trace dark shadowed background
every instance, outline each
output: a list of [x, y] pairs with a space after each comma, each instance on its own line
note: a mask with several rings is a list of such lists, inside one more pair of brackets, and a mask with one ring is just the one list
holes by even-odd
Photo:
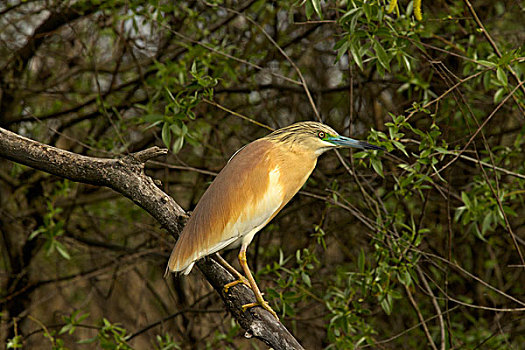
[[[344, 135], [384, 146], [390, 153], [347, 151], [326, 153], [302, 190], [256, 238], [248, 250], [248, 259], [265, 296], [292, 334], [308, 349], [520, 349], [525, 341], [525, 204], [524, 7], [519, 1], [422, 1], [411, 1], [244, 1], [86, 0], [70, 1], [10, 0], [0, 3], [0, 127], [48, 145], [90, 156], [115, 158], [155, 145], [170, 148], [169, 156], [147, 162], [146, 172], [187, 211], [192, 209], [214, 176], [238, 148], [278, 127], [305, 120], [321, 120]], [[263, 349], [265, 344], [246, 338], [198, 269], [185, 278], [162, 278], [174, 241], [149, 214], [118, 193], [106, 188], [76, 183], [0, 158], [0, 339], [7, 348], [55, 349]], [[223, 255], [238, 267], [235, 252]]]

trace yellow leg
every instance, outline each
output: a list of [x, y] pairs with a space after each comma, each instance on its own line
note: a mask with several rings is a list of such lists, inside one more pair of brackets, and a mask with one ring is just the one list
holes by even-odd
[[218, 253], [216, 253], [216, 260], [227, 270], [234, 276], [238, 279], [234, 281], [229, 283], [224, 286], [224, 292], [227, 293], [229, 289], [238, 284], [242, 283], [250, 287], [249, 281], [233, 267]]
[[246, 254], [246, 249], [247, 247], [243, 244], [240, 251], [238, 256], [240, 264], [249, 282], [251, 288], [255, 295], [257, 302], [248, 304], [242, 306], [243, 310], [244, 311], [249, 308], [257, 306], [261, 306], [272, 314], [275, 318], [279, 319], [275, 312], [270, 306], [268, 302], [264, 300], [263, 296], [258, 287], [250, 271], [247, 263]]

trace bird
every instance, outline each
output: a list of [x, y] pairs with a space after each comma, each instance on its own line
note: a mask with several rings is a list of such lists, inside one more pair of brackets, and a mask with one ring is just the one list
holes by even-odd
[[[260, 305], [278, 319], [277, 315], [262, 295], [250, 271], [246, 257], [247, 248], [257, 232], [270, 222], [301, 188], [307, 180], [315, 167], [319, 156], [328, 150], [342, 147], [372, 150], [384, 150], [384, 148], [340, 135], [332, 128], [322, 123], [313, 121], [306, 121], [292, 124], [277, 130], [244, 146], [233, 155], [208, 188], [198, 202], [174, 246], [166, 270], [166, 275], [172, 272], [188, 275], [198, 260], [215, 253], [219, 262], [238, 279], [224, 286], [225, 293], [236, 284], [243, 283], [250, 287], [257, 301], [243, 306], [243, 310]], [[245, 277], [237, 271], [218, 254], [220, 250], [240, 247], [238, 258]]]

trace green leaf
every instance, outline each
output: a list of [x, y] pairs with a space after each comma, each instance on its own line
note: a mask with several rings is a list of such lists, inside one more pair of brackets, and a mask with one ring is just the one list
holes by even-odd
[[505, 214], [512, 216], [517, 217], [518, 215], [513, 209], [507, 206], [503, 206], [503, 211], [504, 209]]
[[10, 339], [9, 338], [6, 345], [6, 349], [19, 349], [23, 347], [23, 341], [21, 336], [19, 335], [16, 336]]
[[362, 151], [360, 152], [353, 153], [353, 157], [356, 159], [360, 159], [367, 158], [371, 155], [370, 154], [369, 152]]
[[483, 220], [482, 225], [482, 229], [481, 231], [482, 235], [486, 235], [484, 234], [491, 228], [492, 222], [492, 214], [490, 213], [488, 213]]
[[301, 277], [303, 281], [307, 286], [311, 288], [312, 284], [311, 286], [311, 280], [309, 275], [304, 272], [302, 272], [301, 275]]
[[406, 150], [404, 145], [400, 142], [395, 140], [391, 140], [392, 144], [394, 144], [396, 148], [402, 151], [405, 155], [405, 156], [409, 157], [409, 156]]
[[164, 119], [164, 115], [163, 115], [159, 113], [151, 113], [153, 114], [148, 114], [143, 117], [145, 122], [151, 123], [155, 123]]
[[493, 62], [488, 61], [484, 60], [477, 60], [476, 62], [481, 65], [491, 68], [493, 68], [497, 66], [498, 65]]
[[412, 279], [410, 273], [406, 270], [405, 270], [398, 273], [398, 278], [401, 283], [407, 287], [411, 285]]
[[361, 55], [359, 51], [359, 49], [355, 41], [352, 41], [349, 48], [353, 58], [356, 64], [357, 64], [361, 71], [363, 71], [363, 63]]
[[64, 248], [63, 244], [58, 241], [55, 241], [55, 247], [61, 256], [68, 260], [72, 259], [71, 258], [65, 247]]
[[502, 67], [498, 67], [496, 73], [498, 81], [500, 81], [501, 82], [503, 86], [507, 87], [508, 85], [508, 81], [507, 76], [504, 71]]
[[95, 337], [86, 339], [80, 340], [75, 343], [79, 344], [90, 344], [96, 342], [98, 338], [96, 335]]
[[383, 169], [382, 163], [380, 159], [376, 158], [371, 158], [371, 164], [375, 172], [384, 178]]
[[170, 127], [169, 123], [164, 123], [161, 134], [163, 143], [169, 148], [170, 147], [171, 139], [171, 134]]
[[402, 54], [402, 61], [407, 71], [410, 72], [412, 71], [412, 65], [408, 56], [404, 54]]
[[360, 7], [356, 7], [346, 12], [339, 20], [342, 24], [355, 14], [362, 11], [362, 8]]
[[494, 95], [494, 96], [493, 100], [495, 104], [496, 104], [502, 101], [505, 92], [505, 88], [502, 88], [498, 89]]
[[389, 5], [387, 9], [387, 13], [389, 13], [389, 14], [393, 12], [397, 7], [397, 0], [390, 0], [390, 1]]
[[392, 299], [390, 295], [388, 293], [382, 300], [380, 303], [381, 306], [387, 315], [390, 315], [392, 311]]
[[349, 41], [346, 37], [338, 41], [334, 47], [334, 49], [338, 51], [337, 57], [336, 58], [336, 62], [338, 62], [343, 55], [348, 52], [348, 50], [350, 43], [350, 39]]
[[464, 212], [466, 211], [466, 207], [464, 206], [462, 206], [457, 208], [454, 216], [454, 220], [455, 222], [459, 222], [459, 220]]
[[432, 150], [427, 148], [428, 149], [424, 149], [421, 153], [419, 157], [422, 158], [426, 158], [430, 155]]
[[365, 249], [361, 248], [358, 258], [358, 268], [361, 273], [364, 273], [365, 271], [365, 255], [364, 250]]
[[42, 227], [32, 232], [29, 237], [28, 240], [31, 240], [35, 238], [36, 236], [45, 231], [45, 228]]
[[373, 11], [372, 5], [368, 2], [364, 1], [362, 7], [363, 9], [368, 21], [371, 22], [372, 20], [373, 15], [372, 11]]
[[465, 204], [465, 207], [468, 209], [470, 209], [471, 205], [471, 203], [468, 196], [466, 192], [462, 192], [461, 195], [462, 200]]
[[312, 15], [314, 12], [314, 8], [312, 3], [311, 0], [309, 1], [307, 1], [305, 7], [305, 13], [308, 20], [312, 17]]
[[476, 224], [474, 224], [475, 229], [474, 232], [476, 236], [477, 237], [481, 240], [485, 242], [487, 242], [487, 240], [483, 235], [481, 231], [479, 230], [479, 226]]
[[67, 324], [65, 325], [60, 329], [58, 334], [61, 335], [69, 331], [74, 328], [73, 324]]
[[178, 137], [177, 137], [174, 142], [172, 147], [172, 151], [174, 154], [178, 153], [183, 146], [184, 142], [184, 137], [182, 136]]
[[384, 49], [381, 45], [377, 40], [374, 40], [374, 50], [376, 53], [379, 63], [388, 71], [390, 71], [389, 61], [389, 57]]
[[312, 3], [312, 5], [317, 15], [322, 19], [322, 14], [320, 0], [310, 0]]
[[401, 164], [396, 165], [400, 168], [406, 171], [413, 172], [413, 170], [411, 166], [407, 164], [403, 163], [399, 163]]

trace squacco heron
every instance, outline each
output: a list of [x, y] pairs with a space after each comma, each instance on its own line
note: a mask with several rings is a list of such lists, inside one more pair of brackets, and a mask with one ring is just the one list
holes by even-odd
[[266, 136], [250, 143], [236, 152], [217, 176], [199, 201], [176, 243], [169, 260], [166, 272], [181, 272], [186, 275], [190, 272], [197, 260], [226, 248], [240, 247], [238, 258], [246, 279], [217, 254], [219, 262], [239, 279], [226, 285], [225, 290], [239, 283], [246, 283], [254, 292], [257, 302], [243, 306], [243, 310], [256, 306], [261, 306], [270, 312], [277, 318], [276, 314], [264, 299], [248, 267], [246, 256], [246, 250], [256, 234], [285, 206], [304, 184], [316, 166], [317, 158], [327, 150], [343, 147], [378, 150], [383, 148], [339, 135], [336, 131], [324, 124], [310, 121], [297, 123], [277, 130]]

